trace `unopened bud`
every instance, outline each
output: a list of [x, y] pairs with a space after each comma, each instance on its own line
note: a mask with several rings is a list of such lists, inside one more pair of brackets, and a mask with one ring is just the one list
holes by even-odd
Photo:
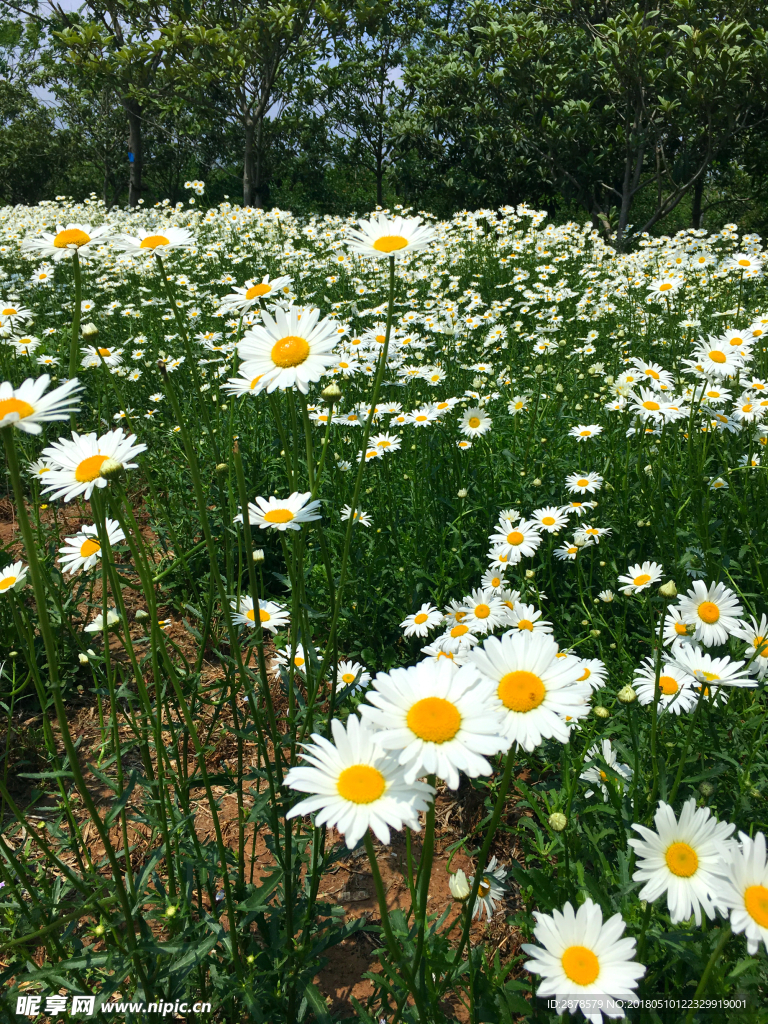
[[135, 614], [135, 620], [138, 622], [145, 622], [149, 620], [150, 616], [146, 610], [142, 609], [138, 609]]
[[89, 660], [87, 655], [81, 652], [78, 656], [79, 662], [81, 665], [85, 665], [89, 663]]
[[255, 563], [260, 563], [264, 562], [265, 558], [264, 551], [263, 549], [255, 549], [252, 553], [252, 558]]
[[101, 465], [99, 472], [100, 477], [108, 480], [118, 478], [123, 472], [124, 468], [121, 462], [113, 458], [107, 458]]
[[468, 492], [466, 488], [461, 488], [458, 492], [457, 494], [458, 498], [462, 499], [467, 497], [468, 496]]
[[594, 715], [601, 719], [606, 719], [610, 717], [610, 712], [606, 707], [599, 705], [593, 708]]
[[699, 786], [699, 792], [705, 797], [711, 796], [714, 792], [714, 787], [711, 783], [707, 781], [703, 781]]
[[528, 579], [533, 579], [535, 576], [535, 570], [531, 569], [527, 569], [525, 572], [525, 578]]
[[624, 704], [631, 704], [637, 699], [637, 695], [633, 687], [629, 683], [620, 689], [617, 695], [617, 699]]
[[220, 476], [224, 476], [228, 473], [229, 467], [227, 463], [218, 463], [215, 468], [216, 473]]
[[471, 889], [466, 875], [464, 871], [460, 869], [457, 872], [449, 876], [449, 888], [454, 899], [460, 902], [466, 901], [471, 893]]
[[338, 401], [342, 393], [337, 383], [332, 382], [325, 387], [321, 393], [322, 397], [327, 404], [332, 404]]
[[98, 335], [99, 331], [96, 325], [91, 322], [84, 324], [81, 328], [81, 333], [84, 338], [94, 337], [94, 336]]
[[659, 587], [659, 593], [664, 597], [670, 599], [677, 597], [678, 592], [674, 581], [671, 580]]
[[557, 832], [561, 832], [566, 828], [568, 821], [566, 815], [561, 812], [555, 812], [548, 818], [549, 825], [552, 830]]

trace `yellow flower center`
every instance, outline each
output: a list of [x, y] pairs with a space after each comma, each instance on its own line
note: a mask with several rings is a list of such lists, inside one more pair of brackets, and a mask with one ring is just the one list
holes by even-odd
[[556, 523], [556, 519], [551, 516], [546, 516], [541, 519], [543, 525], [547, 526], [551, 526]]
[[645, 374], [650, 377], [656, 380], [660, 379], [658, 372], [649, 368], [645, 370]]
[[105, 357], [109, 357], [111, 354], [111, 350], [108, 348], [99, 348], [97, 351], [100, 356]]
[[643, 573], [634, 578], [634, 585], [639, 587], [644, 585], [650, 582], [651, 578], [650, 574]]
[[518, 546], [524, 542], [525, 538], [523, 533], [515, 530], [510, 532], [507, 536], [507, 543], [514, 546]]
[[382, 334], [377, 334], [374, 340], [378, 343], [383, 345], [386, 340], [386, 335]]
[[451, 638], [457, 638], [462, 636], [469, 632], [469, 630], [467, 626], [460, 624], [458, 624], [451, 629], [450, 634]]
[[760, 884], [747, 887], [744, 892], [745, 909], [761, 928], [768, 928], [768, 888]]
[[165, 236], [161, 235], [152, 235], [144, 238], [140, 243], [140, 247], [143, 248], [154, 249], [160, 246], [170, 245], [169, 239]]
[[8, 575], [0, 580], [0, 592], [6, 590], [10, 588], [16, 583], [17, 577]]
[[649, 411], [658, 411], [660, 407], [659, 403], [652, 400], [647, 400], [642, 403], [642, 406]]
[[261, 283], [247, 289], [245, 296], [247, 300], [248, 300], [268, 294], [271, 290], [271, 286], [267, 284]]
[[590, 678], [591, 674], [591, 670], [588, 666], [584, 666], [584, 670], [583, 674], [579, 677], [577, 681], [584, 681]]
[[591, 431], [588, 430], [584, 430], [580, 432], [580, 436], [586, 437], [591, 436]]
[[526, 670], [515, 670], [504, 675], [499, 682], [497, 693], [503, 704], [512, 711], [524, 713], [531, 711], [540, 705], [546, 696], [546, 689], [539, 676]]
[[261, 379], [262, 379], [263, 375], [260, 375], [254, 378], [253, 378], [249, 386], [249, 390], [253, 390]]
[[420, 625], [427, 621], [428, 615], [422, 612], [417, 614], [414, 619], [414, 623]]
[[[753, 646], [757, 651], [765, 642], [766, 638], [763, 636], [756, 636], [753, 641]], [[764, 658], [768, 658], [768, 647], [766, 647], [761, 651], [759, 652], [759, 656]]]
[[502, 581], [500, 577], [493, 577], [490, 582], [491, 587], [496, 588], [500, 586]]
[[413, 733], [425, 741], [440, 744], [452, 740], [460, 729], [462, 720], [460, 712], [452, 702], [440, 697], [428, 697], [416, 702], [409, 711], [407, 717], [407, 725]]
[[286, 508], [278, 508], [271, 510], [264, 515], [264, 521], [271, 523], [286, 523], [291, 521], [295, 518], [293, 512]]
[[582, 986], [588, 986], [594, 983], [600, 972], [600, 966], [598, 958], [589, 948], [579, 945], [567, 947], [561, 958], [562, 968], [567, 977], [576, 984]]
[[93, 455], [82, 460], [75, 469], [75, 479], [79, 482], [90, 482], [99, 477], [102, 464], [107, 460], [107, 456], [101, 455]]
[[276, 342], [271, 351], [271, 359], [277, 366], [288, 368], [302, 364], [308, 357], [310, 353], [310, 347], [307, 341], [302, 337], [289, 335]]
[[532, 621], [528, 619], [522, 619], [518, 621], [517, 626], [519, 630], [525, 630], [533, 632], [534, 627]]
[[719, 364], [722, 364], [726, 362], [726, 357], [724, 353], [718, 350], [715, 350], [708, 353], [710, 360]]
[[7, 316], [12, 316], [18, 313], [17, 309], [13, 307], [8, 307], [3, 309], [0, 315]]
[[468, 612], [461, 610], [454, 612], [454, 616], [457, 622], [461, 622], [466, 616]]
[[13, 413], [18, 413], [20, 420], [29, 416], [34, 412], [34, 408], [28, 403], [15, 397], [4, 399], [0, 399], [0, 420]]
[[101, 550], [100, 542], [89, 538], [82, 543], [80, 550], [80, 557], [87, 558]]
[[677, 682], [673, 677], [666, 675], [661, 675], [659, 679], [659, 685], [661, 693], [665, 695], [673, 695], [678, 691], [679, 687]]
[[59, 248], [65, 248], [71, 245], [79, 247], [90, 242], [90, 236], [80, 229], [74, 228], [61, 231], [57, 234], [53, 242], [54, 247]]
[[396, 235], [389, 235], [378, 238], [373, 244], [373, 248], [381, 252], [388, 253], [403, 249], [408, 246], [408, 240], [402, 236]]
[[659, 285], [659, 291], [662, 292], [672, 289], [673, 285], [667, 282], [665, 282]]
[[582, 479], [577, 480], [577, 486], [582, 487], [587, 487], [589, 483], [589, 480], [585, 478], [580, 478]]
[[675, 622], [674, 628], [676, 635], [687, 635], [688, 631], [688, 628], [686, 624], [681, 622]]
[[698, 870], [699, 859], [694, 849], [685, 842], [675, 842], [670, 845], [665, 854], [666, 863], [672, 873], [678, 877], [689, 878]]
[[356, 804], [369, 804], [379, 799], [383, 794], [386, 788], [386, 781], [382, 773], [377, 769], [369, 765], [358, 764], [345, 769], [340, 774], [337, 781], [337, 791], [342, 798]]
[[481, 422], [478, 417], [472, 417], [468, 420], [468, 424], [470, 428], [475, 429], [479, 427]]
[[703, 621], [709, 624], [714, 624], [720, 619], [720, 611], [718, 607], [714, 602], [708, 601], [704, 601], [698, 605], [698, 615]]
[[742, 259], [738, 260], [738, 265], [742, 267], [748, 267], [751, 265], [751, 261], [747, 259]]
[[752, 411], [754, 406], [750, 403], [746, 403], [746, 404], [742, 406], [742, 412], [748, 413]]
[[484, 878], [481, 881], [478, 888], [478, 893], [481, 899], [483, 899], [490, 893], [491, 887], [490, 882]]

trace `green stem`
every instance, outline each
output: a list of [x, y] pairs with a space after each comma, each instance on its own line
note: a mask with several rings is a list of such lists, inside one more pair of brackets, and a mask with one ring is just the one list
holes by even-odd
[[71, 330], [69, 365], [68, 373], [69, 379], [73, 378], [76, 372], [79, 354], [82, 289], [81, 269], [77, 250], [73, 252], [73, 267], [75, 291]]
[[[731, 926], [729, 922], [721, 928], [719, 939], [707, 963], [698, 986], [693, 996], [693, 1000], [694, 1004], [704, 993], [712, 971], [716, 962], [732, 934]], [[688, 1012], [685, 1019], [685, 1024], [690, 1024], [693, 1020], [696, 1008], [695, 1004]]]

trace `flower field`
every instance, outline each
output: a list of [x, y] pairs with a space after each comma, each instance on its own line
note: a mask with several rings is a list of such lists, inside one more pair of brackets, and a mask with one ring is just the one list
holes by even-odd
[[[7, 468], [0, 500], [0, 704], [3, 716], [0, 941], [3, 1013], [59, 1021], [74, 995], [93, 996], [92, 1015], [103, 1020], [150, 1020], [142, 1006], [160, 1002], [172, 1019], [379, 1024], [622, 1018], [643, 1022], [768, 1021], [768, 984], [767, 573], [768, 306], [761, 239], [734, 228], [639, 238], [629, 254], [610, 249], [588, 223], [556, 225], [527, 205], [457, 214], [450, 222], [395, 209], [361, 220], [205, 205], [203, 183], [193, 183], [199, 201], [130, 212], [66, 200], [0, 210], [0, 426]], [[343, 994], [332, 982], [348, 957], [364, 963]], [[353, 878], [365, 878], [361, 913], [354, 906]]]

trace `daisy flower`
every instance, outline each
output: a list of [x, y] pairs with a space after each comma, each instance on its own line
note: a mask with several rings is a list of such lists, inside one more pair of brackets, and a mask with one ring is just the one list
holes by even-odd
[[443, 638], [438, 638], [435, 642], [426, 646], [421, 648], [421, 652], [425, 655], [427, 659], [433, 659], [437, 661], [445, 660], [449, 664], [455, 669], [466, 662], [466, 653], [470, 648], [468, 647], [456, 652], [445, 647], [441, 640]]
[[[309, 501], [312, 492], [293, 492], [287, 499], [279, 500], [273, 495], [268, 498], [256, 497], [256, 504], [248, 503], [249, 521], [251, 525], [258, 525], [260, 529], [272, 528], [280, 531], [291, 530], [300, 530], [302, 524], [321, 519], [321, 514], [316, 511], [321, 505], [320, 500]], [[234, 519], [235, 524], [243, 521], [242, 511]]]
[[110, 241], [109, 228], [106, 224], [95, 228], [87, 224], [83, 225], [70, 223], [66, 225], [58, 225], [55, 233], [42, 232], [38, 237], [27, 236], [21, 244], [22, 251], [33, 251], [52, 258], [56, 262], [75, 254], [90, 255], [92, 246]]
[[286, 311], [276, 306], [273, 317], [264, 310], [260, 311], [263, 324], [256, 324], [246, 332], [238, 345], [238, 353], [244, 364], [240, 371], [250, 373], [253, 377], [263, 375], [267, 393], [271, 393], [277, 388], [284, 389], [296, 387], [306, 395], [310, 383], [318, 381], [330, 366], [338, 362], [338, 356], [332, 352], [338, 338], [338, 323], [330, 318], [319, 321], [320, 309], [302, 309], [292, 306]]
[[[59, 562], [63, 571], [72, 574], [81, 569], [86, 571], [94, 566], [101, 557], [102, 550], [96, 525], [85, 526], [73, 537], [65, 538], [64, 547], [59, 548]], [[107, 518], [105, 524], [110, 547], [124, 540], [125, 535], [118, 522]]]
[[744, 661], [733, 662], [729, 656], [714, 658], [694, 644], [675, 643], [672, 649], [672, 654], [678, 666], [700, 684], [709, 683], [715, 686], [729, 686], [752, 687], [756, 685], [748, 676]]
[[553, 737], [563, 742], [568, 742], [568, 730], [560, 717], [586, 704], [590, 688], [577, 682], [580, 669], [575, 659], [557, 659], [558, 647], [552, 638], [542, 632], [518, 631], [514, 634], [506, 634], [501, 638], [492, 637], [470, 653], [470, 662], [492, 686], [503, 718], [501, 728], [509, 743], [515, 742], [525, 750], [531, 751], [545, 739]]
[[[697, 701], [697, 691], [692, 687], [692, 677], [673, 662], [664, 662], [661, 667], [659, 678], [659, 707], [679, 714], [690, 711]], [[653, 658], [647, 657], [635, 671], [633, 682], [639, 703], [646, 706], [655, 700], [656, 668]]]
[[379, 258], [401, 256], [427, 247], [436, 237], [435, 229], [423, 223], [420, 217], [406, 218], [399, 217], [391, 218], [384, 214], [377, 214], [366, 220], [362, 219], [358, 220], [359, 228], [351, 228], [348, 232], [346, 241], [351, 250], [363, 256]]
[[372, 526], [372, 520], [369, 514], [358, 509], [355, 510], [353, 515], [350, 505], [345, 504], [340, 511], [340, 520], [346, 521], [353, 517], [354, 523], [358, 523], [366, 528]]
[[695, 639], [708, 647], [726, 643], [730, 634], [738, 634], [743, 609], [735, 593], [722, 583], [707, 585], [701, 580], [695, 580], [692, 587], [685, 595], [681, 595], [678, 603], [682, 617], [696, 626]]
[[0, 570], [0, 594], [7, 593], [23, 581], [27, 572], [27, 568], [21, 561], [17, 561]]
[[649, 295], [655, 298], [664, 298], [672, 295], [681, 287], [685, 280], [680, 276], [671, 276], [653, 282], [647, 286]]
[[602, 476], [596, 472], [582, 473], [577, 472], [566, 476], [566, 485], [570, 493], [595, 493], [600, 490], [604, 481]]
[[744, 360], [735, 349], [722, 340], [710, 338], [709, 342], [704, 344], [694, 352], [694, 361], [703, 365], [706, 376], [717, 377], [733, 377], [743, 365]]
[[474, 633], [484, 634], [492, 631], [507, 621], [507, 609], [499, 596], [492, 591], [477, 589], [472, 591], [470, 595], [462, 600], [462, 606], [467, 610], [467, 616], [461, 621]]
[[332, 825], [345, 836], [347, 849], [354, 848], [370, 827], [381, 843], [390, 843], [390, 828], [401, 830], [404, 824], [414, 831], [420, 831], [419, 812], [426, 811], [434, 795], [434, 788], [419, 781], [406, 782], [406, 771], [378, 745], [378, 738], [354, 714], [347, 720], [347, 727], [335, 719], [330, 723], [334, 743], [319, 734], [312, 734], [313, 743], [306, 745], [302, 758], [308, 766], [291, 767], [285, 778], [285, 786], [310, 795], [298, 803], [286, 814], [287, 819], [316, 812], [315, 825]]
[[669, 606], [664, 620], [663, 637], [663, 642], [669, 646], [677, 641], [692, 643], [694, 642], [695, 625], [693, 621], [687, 621], [683, 618], [680, 607], [675, 606]]
[[578, 531], [584, 535], [588, 543], [599, 544], [601, 538], [608, 536], [613, 532], [610, 528], [600, 528], [590, 524], [583, 527]]
[[237, 396], [245, 394], [257, 395], [266, 388], [268, 382], [263, 373], [254, 375], [245, 363], [238, 370], [239, 376], [235, 378], [231, 378], [224, 384], [219, 386], [227, 395]]
[[603, 427], [595, 424], [587, 425], [580, 424], [569, 429], [569, 436], [574, 437], [580, 442], [599, 435], [603, 432]]
[[371, 678], [370, 674], [361, 663], [350, 661], [345, 661], [343, 660], [338, 663], [337, 670], [337, 685], [345, 688], [350, 692], [363, 690], [370, 684]]
[[490, 430], [492, 425], [492, 419], [487, 413], [478, 408], [469, 408], [464, 413], [460, 422], [459, 429], [465, 435], [469, 437], [478, 436], [484, 434]]
[[129, 235], [119, 235], [112, 240], [114, 245], [122, 250], [134, 255], [140, 254], [164, 256], [172, 249], [189, 248], [195, 245], [195, 238], [188, 229], [175, 227], [162, 227], [162, 233], [150, 232], [143, 229], [138, 229], [135, 236]]
[[14, 426], [27, 433], [38, 434], [43, 430], [39, 423], [67, 419], [77, 408], [77, 398], [75, 392], [80, 390], [81, 386], [76, 378], [65, 382], [47, 395], [44, 394], [50, 382], [50, 375], [44, 374], [35, 380], [28, 378], [16, 389], [7, 381], [0, 383], [0, 428]]
[[62, 498], [67, 502], [80, 496], [89, 501], [95, 487], [103, 488], [107, 486], [107, 478], [101, 475], [105, 463], [118, 464], [125, 470], [137, 468], [137, 463], [130, 461], [147, 450], [146, 444], [135, 444], [136, 438], [134, 434], [126, 435], [121, 427], [97, 437], [96, 432], [80, 435], [73, 431], [71, 440], [62, 438], [42, 450], [42, 456], [49, 460], [52, 468], [43, 481], [42, 488], [52, 498]]
[[736, 634], [748, 644], [744, 657], [749, 657], [749, 673], [762, 680], [768, 672], [768, 617], [763, 613], [759, 624], [754, 616], [749, 623], [745, 621], [741, 623]]
[[730, 910], [730, 923], [734, 933], [746, 935], [748, 952], [752, 955], [757, 953], [761, 940], [768, 952], [768, 865], [766, 855], [766, 837], [759, 831], [753, 838], [740, 831], [739, 835], [740, 845], [733, 844], [721, 864], [720, 892], [722, 904]]
[[[578, 997], [584, 997], [579, 1006], [586, 1019], [596, 1024], [602, 1022], [602, 1011], [593, 1007], [597, 997], [607, 997], [614, 1000], [634, 1000], [638, 982], [647, 969], [634, 960], [635, 938], [621, 938], [626, 926], [620, 913], [603, 922], [601, 907], [588, 897], [576, 912], [568, 901], [562, 911], [554, 910], [552, 916], [533, 911], [536, 922], [533, 935], [541, 945], [525, 943], [521, 948], [532, 958], [523, 965], [525, 969], [544, 978], [535, 995], [539, 997], [563, 997], [570, 1009]], [[619, 1008], [605, 1011], [607, 1017], [625, 1016]]]
[[646, 561], [641, 564], [638, 563], [629, 567], [626, 575], [618, 576], [618, 583], [625, 584], [618, 589], [627, 596], [641, 591], [654, 584], [663, 577], [663, 567], [655, 562]]
[[[103, 633], [104, 627], [103, 613], [98, 613], [89, 625], [84, 627], [84, 632], [95, 633]], [[121, 620], [116, 608], [108, 609], [106, 624], [107, 629], [111, 629], [119, 624]]]
[[555, 557], [561, 560], [566, 560], [575, 561], [576, 558], [580, 549], [577, 545], [565, 543], [554, 551]]
[[[496, 903], [504, 899], [505, 889], [504, 882], [507, 875], [507, 870], [497, 863], [497, 858], [493, 856], [483, 872], [479, 887], [476, 901], [472, 909], [472, 918], [478, 917], [482, 920], [484, 910], [487, 915], [487, 919], [490, 920], [496, 908]], [[469, 877], [470, 894], [475, 880], [475, 875]]]
[[470, 777], [492, 774], [492, 766], [485, 758], [506, 749], [508, 745], [501, 734], [500, 714], [494, 705], [492, 684], [482, 680], [472, 665], [465, 665], [457, 672], [443, 660], [428, 660], [407, 668], [397, 668], [388, 673], [378, 673], [367, 695], [368, 704], [361, 706], [363, 721], [377, 730], [377, 742], [385, 749], [398, 752], [399, 763], [406, 767], [405, 781], [409, 782], [424, 774], [437, 774], [452, 790], [458, 787], [460, 770]]
[[595, 507], [594, 503], [590, 502], [578, 502], [574, 501], [562, 506], [562, 510], [568, 514], [574, 514], [579, 518], [589, 510]]
[[509, 558], [511, 564], [518, 562], [521, 558], [533, 556], [541, 543], [542, 539], [535, 521], [522, 520], [514, 525], [507, 522], [505, 527], [500, 522], [500, 528], [504, 532], [497, 532], [490, 536], [490, 543]]
[[246, 281], [243, 287], [234, 287], [231, 293], [222, 298], [220, 308], [225, 313], [234, 310], [245, 313], [267, 296], [273, 296], [279, 291], [290, 287], [293, 278], [286, 275], [271, 279], [267, 273], [259, 283], [255, 279]]
[[122, 357], [123, 349], [113, 349], [106, 347], [102, 347], [84, 346], [81, 350], [83, 357], [81, 363], [82, 368], [92, 368], [100, 366], [102, 362], [111, 368], [120, 365], [123, 361]]
[[369, 441], [369, 445], [380, 450], [385, 453], [390, 453], [398, 451], [401, 446], [401, 440], [399, 436], [395, 434], [391, 434], [383, 432], [372, 436]]
[[497, 593], [504, 587], [504, 579], [502, 574], [498, 571], [491, 568], [484, 573], [481, 579], [481, 584], [484, 589], [488, 589]]
[[533, 511], [532, 518], [538, 525], [542, 529], [546, 532], [555, 534], [559, 532], [568, 525], [568, 520], [567, 516], [562, 509], [555, 506], [549, 506]]
[[[598, 783], [604, 799], [607, 803], [609, 796], [608, 782], [617, 785], [622, 793], [624, 788], [624, 783], [631, 780], [633, 773], [630, 767], [618, 761], [617, 753], [613, 749], [610, 740], [604, 739], [601, 745], [594, 745], [589, 748], [586, 756], [587, 760], [602, 758], [605, 763], [616, 774], [610, 775], [598, 766], [592, 766], [580, 774], [579, 778], [585, 781]], [[587, 790], [584, 796], [588, 798], [594, 794], [594, 790]]]
[[513, 608], [508, 610], [507, 621], [513, 629], [509, 630], [513, 635], [515, 631], [524, 631], [548, 634], [554, 632], [551, 623], [542, 619], [542, 612], [533, 605], [519, 603], [515, 603]]
[[428, 602], [422, 605], [418, 612], [407, 616], [400, 624], [405, 636], [415, 636], [424, 637], [433, 629], [443, 622], [444, 616], [435, 606]]
[[577, 681], [588, 685], [591, 693], [605, 686], [607, 678], [607, 669], [602, 660], [595, 658], [578, 658], [581, 668], [581, 673], [578, 677]]
[[678, 821], [671, 806], [661, 801], [655, 815], [656, 832], [640, 824], [633, 824], [632, 828], [643, 838], [630, 838], [628, 842], [634, 849], [639, 864], [632, 879], [646, 883], [638, 895], [640, 899], [654, 901], [665, 892], [672, 923], [676, 924], [689, 920], [692, 914], [698, 927], [702, 922], [702, 910], [710, 920], [714, 919], [717, 906], [722, 902], [723, 884], [719, 876], [723, 854], [735, 845], [729, 838], [736, 827], [728, 822], [718, 822], [707, 807], [696, 807], [696, 797], [691, 797], [684, 805]]
[[435, 644], [445, 651], [449, 651], [454, 654], [464, 654], [478, 643], [478, 637], [462, 622], [457, 622], [435, 640]]
[[[258, 600], [259, 617], [262, 628], [274, 633], [289, 623], [289, 614], [283, 606], [271, 601]], [[252, 597], [243, 594], [239, 601], [231, 601], [230, 606], [235, 613], [232, 618], [235, 624], [252, 628], [255, 627], [255, 616], [254, 603]]]

